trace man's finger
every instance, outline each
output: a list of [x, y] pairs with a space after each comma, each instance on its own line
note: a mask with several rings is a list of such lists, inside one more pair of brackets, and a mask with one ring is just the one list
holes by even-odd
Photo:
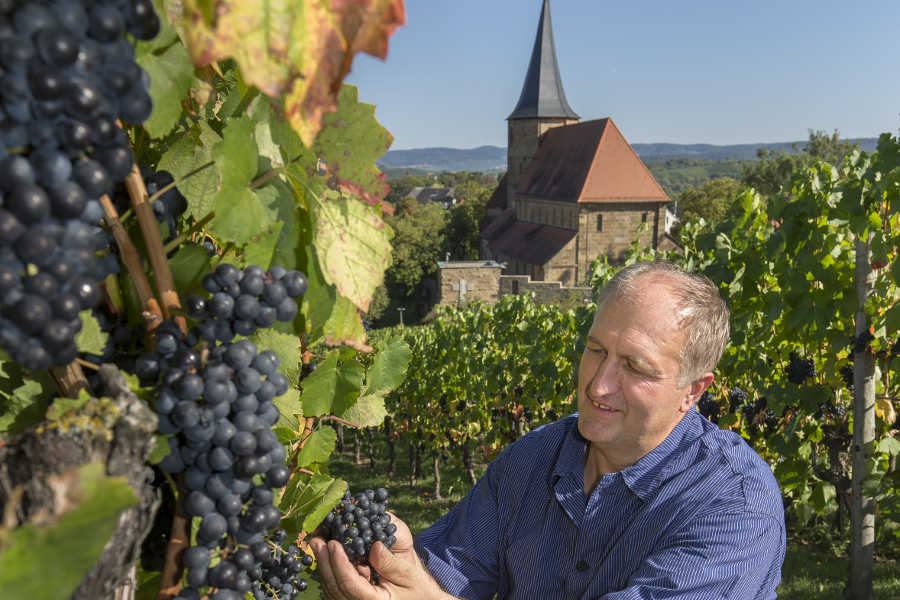
[[322, 586], [324, 588], [326, 595], [329, 599], [340, 600], [338, 589], [332, 568], [331, 561], [332, 561], [329, 546], [322, 539], [315, 538], [309, 542], [316, 556], [318, 570]]
[[350, 598], [358, 600], [373, 600], [377, 598], [377, 594], [369, 581], [360, 574], [348, 558], [344, 549], [338, 542], [329, 543], [331, 566], [336, 586], [341, 598]]

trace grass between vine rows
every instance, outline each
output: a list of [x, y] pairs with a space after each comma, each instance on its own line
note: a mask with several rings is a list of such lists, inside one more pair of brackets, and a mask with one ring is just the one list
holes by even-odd
[[[330, 473], [347, 481], [354, 492], [368, 488], [388, 487], [391, 499], [389, 509], [408, 524], [414, 535], [428, 527], [463, 497], [470, 487], [470, 483], [462, 467], [460, 459], [451, 455], [446, 461], [441, 461], [441, 493], [444, 498], [441, 502], [434, 499], [434, 481], [430, 456], [422, 456], [421, 475], [414, 488], [410, 486], [409, 452], [406, 443], [396, 444], [396, 471], [392, 480], [388, 478], [387, 444], [376, 433], [375, 469], [372, 469], [367, 455], [368, 443], [362, 443], [361, 462], [356, 465], [354, 451], [354, 432], [345, 430], [345, 447], [343, 453], [334, 452], [329, 465]], [[789, 542], [778, 595], [781, 600], [838, 600], [842, 598], [849, 568], [849, 559], [809, 541], [791, 536]], [[900, 597], [900, 561], [875, 558], [873, 600], [895, 600]], [[486, 463], [475, 465], [476, 476], [482, 476]]]

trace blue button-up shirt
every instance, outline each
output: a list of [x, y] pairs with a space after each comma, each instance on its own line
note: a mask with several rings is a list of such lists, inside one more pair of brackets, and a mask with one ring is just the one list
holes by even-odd
[[781, 493], [769, 467], [741, 438], [730, 432], [722, 431], [694, 411], [689, 411], [664, 441], [635, 464], [619, 472], [604, 475], [589, 496], [584, 491], [583, 473], [587, 441], [577, 432], [577, 414], [537, 429], [505, 449], [464, 499], [416, 539], [416, 550], [429, 570], [446, 591], [463, 599], [490, 599], [496, 593], [500, 599], [591, 599], [618, 600], [707, 599], [766, 600], [774, 598], [785, 553], [786, 536]]

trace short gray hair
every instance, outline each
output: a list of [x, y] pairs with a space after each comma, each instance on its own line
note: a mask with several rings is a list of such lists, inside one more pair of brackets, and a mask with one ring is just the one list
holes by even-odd
[[730, 336], [729, 312], [714, 283], [704, 275], [691, 273], [672, 263], [663, 261], [644, 261], [628, 266], [617, 272], [599, 292], [598, 307], [609, 299], [628, 301], [634, 299], [644, 283], [637, 280], [647, 278], [668, 283], [679, 308], [679, 324], [686, 337], [681, 350], [679, 379], [682, 386], [700, 377], [703, 373], [712, 371], [720, 359]]

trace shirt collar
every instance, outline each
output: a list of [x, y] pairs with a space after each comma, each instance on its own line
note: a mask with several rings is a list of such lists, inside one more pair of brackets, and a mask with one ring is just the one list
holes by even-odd
[[687, 412], [670, 433], [661, 443], [633, 465], [627, 467], [621, 471], [622, 477], [630, 490], [646, 502], [665, 480], [671, 476], [673, 470], [678, 469], [680, 463], [675, 460], [677, 455], [704, 433], [703, 418], [696, 410], [692, 409]]
[[[697, 411], [692, 409], [681, 419], [667, 437], [655, 448], [635, 463], [620, 472], [625, 483], [634, 494], [646, 502], [667, 477], [671, 475], [670, 470], [678, 467], [670, 458], [704, 433], [703, 418]], [[553, 470], [554, 477], [563, 477], [570, 474], [581, 480], [583, 476], [586, 449], [589, 441], [580, 434], [577, 425], [578, 413], [569, 417], [570, 422]]]
[[567, 417], [567, 431], [555, 463], [553, 473], [554, 477], [563, 477], [570, 473], [579, 479], [583, 478], [585, 452], [588, 442], [580, 433], [577, 426], [578, 418], [578, 412]]

